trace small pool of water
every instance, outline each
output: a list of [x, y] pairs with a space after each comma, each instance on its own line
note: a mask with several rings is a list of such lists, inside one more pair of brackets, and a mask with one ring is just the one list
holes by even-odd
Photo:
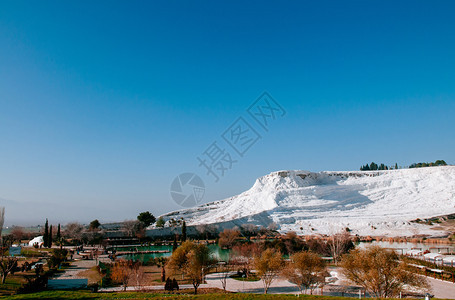
[[[121, 257], [128, 260], [132, 260], [137, 261], [146, 262], [153, 258], [162, 257], [167, 257], [171, 256], [173, 246], [162, 245], [160, 246], [148, 246], [126, 247], [121, 247], [121, 246], [114, 248], [118, 251], [133, 251], [137, 249], [139, 251], [161, 251], [165, 250], [170, 251], [165, 253], [156, 253], [138, 254], [134, 254], [122, 255]], [[227, 260], [229, 256], [230, 250], [222, 249], [217, 245], [210, 244], [208, 247], [213, 257], [222, 260]]]
[[[361, 242], [356, 246], [364, 248], [373, 245], [377, 245], [384, 248], [388, 248], [397, 249], [397, 252], [405, 254], [408, 250], [417, 249], [424, 251], [428, 250], [433, 253], [451, 253], [455, 252], [455, 244], [451, 244], [447, 245], [443, 244], [435, 244], [413, 243], [378, 241], [371, 242]], [[116, 247], [117, 251], [132, 251], [136, 250], [142, 251], [146, 250], [155, 251], [153, 250], [160, 251], [166, 250], [170, 252], [162, 253], [138, 254], [132, 254], [121, 256], [123, 258], [136, 261], [146, 262], [153, 258], [162, 257], [169, 257], [172, 253], [172, 245], [161, 245], [159, 246], [148, 246], [126, 247]], [[217, 245], [212, 244], [208, 246], [214, 258], [225, 261], [228, 259], [231, 250], [222, 249]]]

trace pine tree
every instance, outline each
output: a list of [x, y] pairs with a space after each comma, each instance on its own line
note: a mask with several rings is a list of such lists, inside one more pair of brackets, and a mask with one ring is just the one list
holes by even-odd
[[395, 169], [398, 169], [398, 166], [396, 162], [395, 165]]
[[43, 245], [46, 249], [48, 246], [49, 231], [48, 224], [48, 219], [46, 218], [45, 226], [44, 230], [43, 239]]
[[376, 163], [372, 162], [370, 165], [370, 170], [378, 170], [378, 165]]
[[185, 242], [187, 238], [187, 228], [186, 223], [187, 222], [183, 221], [182, 228], [182, 242]]
[[49, 248], [53, 247], [52, 246], [52, 225], [51, 226], [50, 224], [49, 231], [48, 243], [47, 243]]

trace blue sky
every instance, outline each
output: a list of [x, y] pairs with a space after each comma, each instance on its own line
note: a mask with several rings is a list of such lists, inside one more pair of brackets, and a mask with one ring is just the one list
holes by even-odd
[[[455, 109], [455, 22], [453, 18], [455, 3], [451, 1], [248, 1], [119, 1], [72, 1], [39, 2], [3, 1], [0, 5], [0, 200], [6, 207], [6, 224], [50, 218], [52, 222], [89, 221], [97, 217], [101, 222], [135, 218], [140, 211], [149, 210], [156, 215], [180, 208], [170, 199], [169, 188], [174, 177], [183, 172], [194, 172], [200, 175], [207, 187], [204, 201], [213, 201], [237, 194], [249, 188], [257, 177], [280, 169], [331, 170], [357, 170], [360, 165], [373, 161], [406, 166], [414, 162], [444, 159], [449, 163], [455, 163], [454, 113]], [[197, 157], [214, 141], [221, 141], [221, 134], [240, 116], [248, 117], [246, 110], [266, 90], [287, 112], [285, 116], [274, 121], [268, 132], [256, 127], [262, 138], [216, 183], [198, 165]], [[25, 213], [17, 208], [25, 206], [29, 211]]]

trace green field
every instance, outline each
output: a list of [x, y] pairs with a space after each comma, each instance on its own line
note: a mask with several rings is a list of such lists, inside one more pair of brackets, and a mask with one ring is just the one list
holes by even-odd
[[185, 294], [181, 295], [153, 293], [139, 292], [111, 293], [94, 293], [87, 291], [43, 291], [43, 292], [28, 294], [24, 294], [7, 297], [7, 299], [78, 299], [165, 299], [169, 300], [174, 299], [188, 299], [209, 300], [213, 299], [222, 300], [260, 300], [265, 299], [282, 300], [289, 300], [298, 298], [308, 300], [353, 300], [357, 298], [322, 296], [301, 295], [297, 297], [294, 295], [274, 295], [252, 294], [224, 294], [220, 293], [214, 294], [189, 295]]
[[[251, 294], [212, 294], [190, 295], [180, 295], [137, 292], [113, 293], [93, 293], [86, 291], [45, 291], [37, 293], [16, 295], [8, 297], [8, 299], [151, 299], [149, 298], [156, 299], [194, 299], [209, 300], [213, 299], [222, 300], [228, 300], [232, 299], [239, 300], [274, 299], [278, 300], [283, 299], [296, 299], [296, 295], [273, 295]], [[298, 298], [309, 300], [352, 300], [357, 298], [315, 296], [303, 295]]]

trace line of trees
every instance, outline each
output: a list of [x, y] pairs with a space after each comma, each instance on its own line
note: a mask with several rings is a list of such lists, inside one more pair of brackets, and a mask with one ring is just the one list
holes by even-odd
[[[366, 164], [361, 166], [360, 169], [361, 171], [380, 170], [398, 169], [399, 168], [397, 163], [396, 162], [394, 166], [388, 166], [382, 163], [379, 165], [374, 162], [369, 163], [371, 164]], [[409, 168], [419, 168], [423, 167], [440, 166], [445, 166], [448, 164], [443, 160], [437, 160], [434, 162], [427, 163], [423, 162], [410, 164]]]
[[425, 163], [426, 162], [414, 163], [409, 166], [409, 168], [419, 168], [423, 167], [440, 166], [445, 166], [448, 164], [443, 160], [436, 160], [435, 162]]
[[54, 241], [55, 241], [60, 245], [62, 241], [61, 240], [61, 229], [60, 224], [58, 224], [57, 231], [56, 235], [54, 240], [53, 230], [53, 226], [51, 225], [49, 226], [48, 220], [46, 217], [45, 226], [44, 224], [43, 243], [43, 247], [47, 248], [51, 248]]
[[[251, 270], [256, 270], [258, 277], [263, 281], [265, 294], [276, 277], [282, 275], [296, 283], [302, 291], [308, 289], [312, 292], [316, 287], [322, 285], [325, 277], [321, 275], [326, 271], [325, 264], [321, 258], [322, 255], [327, 256], [339, 257], [354, 247], [348, 232], [340, 233], [327, 240], [317, 239], [306, 242], [293, 232], [289, 232], [285, 235], [269, 240], [263, 240], [259, 242], [253, 242], [246, 240], [239, 228], [224, 229], [219, 236], [219, 246], [231, 249], [228, 260], [217, 265], [217, 269], [221, 273], [220, 280], [225, 290], [228, 276], [231, 271], [236, 270], [243, 277], [249, 278], [252, 274]], [[180, 273], [183, 281], [185, 277], [190, 279], [197, 294], [197, 289], [208, 270], [216, 264], [212, 259], [202, 260], [206, 263], [196, 264], [190, 261], [191, 253], [197, 257], [206, 257], [206, 246], [198, 245], [191, 241], [187, 241], [178, 246], [174, 246], [174, 250], [166, 266], [170, 275]], [[292, 261], [285, 263], [282, 255], [290, 255]], [[303, 266], [304, 265], [310, 270], [303, 272]], [[291, 270], [296, 270], [297, 274], [291, 274]]]
[[[289, 232], [284, 235], [268, 236], [261, 236], [266, 238], [258, 242], [252, 243], [247, 240], [246, 241], [242, 235], [241, 230], [237, 228], [226, 229], [219, 234], [218, 244], [221, 248], [232, 249], [234, 253], [238, 252], [259, 251], [261, 252], [268, 248], [273, 248], [285, 255], [291, 255], [296, 252], [303, 250], [308, 250], [316, 253], [322, 256], [329, 256], [333, 257], [336, 262], [342, 255], [355, 247], [351, 239], [349, 232], [343, 231], [330, 236], [326, 239], [322, 239], [316, 237], [304, 240], [294, 232]], [[248, 249], [253, 246], [259, 248], [256, 250]]]
[[100, 229], [100, 224], [98, 220], [94, 220], [86, 227], [79, 223], [75, 222], [69, 223], [65, 226], [63, 232], [60, 224], [57, 225], [57, 230], [54, 236], [53, 231], [53, 225], [49, 225], [48, 219], [46, 219], [43, 232], [43, 247], [47, 248], [51, 248], [54, 243], [60, 246], [60, 249], [64, 244], [71, 245], [78, 245], [84, 243], [93, 245], [97, 244], [101, 244], [104, 239], [104, 230]]
[[362, 171], [379, 170], [385, 170], [394, 169], [398, 169], [398, 166], [396, 162], [395, 167], [390, 167], [382, 163], [379, 165], [374, 162], [369, 163], [371, 164], [366, 164], [360, 167], [361, 172]]
[[[210, 256], [207, 246], [197, 244], [191, 241], [186, 241], [172, 253], [166, 266], [171, 275], [180, 274], [192, 282], [196, 293], [198, 288], [211, 268], [217, 268], [223, 289], [226, 289], [228, 275], [236, 270], [244, 274], [249, 274], [253, 268], [256, 272], [255, 276], [262, 280], [264, 288], [264, 293], [268, 293], [270, 287], [275, 280], [281, 276], [298, 286], [301, 293], [313, 293], [316, 288], [322, 288], [326, 283], [325, 278], [329, 276], [326, 263], [320, 255], [310, 250], [301, 249], [292, 253], [287, 261], [283, 259], [283, 253], [273, 246], [264, 248], [259, 243], [247, 242], [234, 246], [228, 260], [217, 264]], [[360, 286], [373, 297], [377, 298], [396, 297], [403, 291], [405, 286], [410, 287], [428, 289], [428, 284], [425, 278], [411, 272], [408, 265], [405, 261], [401, 261], [396, 253], [390, 250], [375, 246], [364, 249], [350, 249], [344, 248], [344, 253], [332, 255], [338, 258], [343, 275], [355, 284]], [[348, 236], [344, 233], [339, 233], [338, 236], [330, 237], [327, 242], [334, 244]], [[343, 247], [333, 247], [339, 250]]]
[[[102, 244], [104, 239], [105, 230], [99, 220], [97, 219], [91, 221], [87, 227], [79, 223], [75, 222], [67, 224], [63, 233], [60, 230], [60, 224], [58, 225], [56, 241], [71, 240], [73, 244], [79, 244], [83, 243], [87, 244], [96, 245]], [[145, 237], [145, 229], [156, 222], [155, 216], [148, 211], [139, 213], [136, 220], [127, 220], [122, 223], [121, 230], [123, 230], [127, 236], [131, 237], [135, 236], [141, 239]], [[45, 225], [44, 236], [45, 246], [52, 245], [45, 241], [50, 240], [46, 236], [46, 232], [47, 225]]]

